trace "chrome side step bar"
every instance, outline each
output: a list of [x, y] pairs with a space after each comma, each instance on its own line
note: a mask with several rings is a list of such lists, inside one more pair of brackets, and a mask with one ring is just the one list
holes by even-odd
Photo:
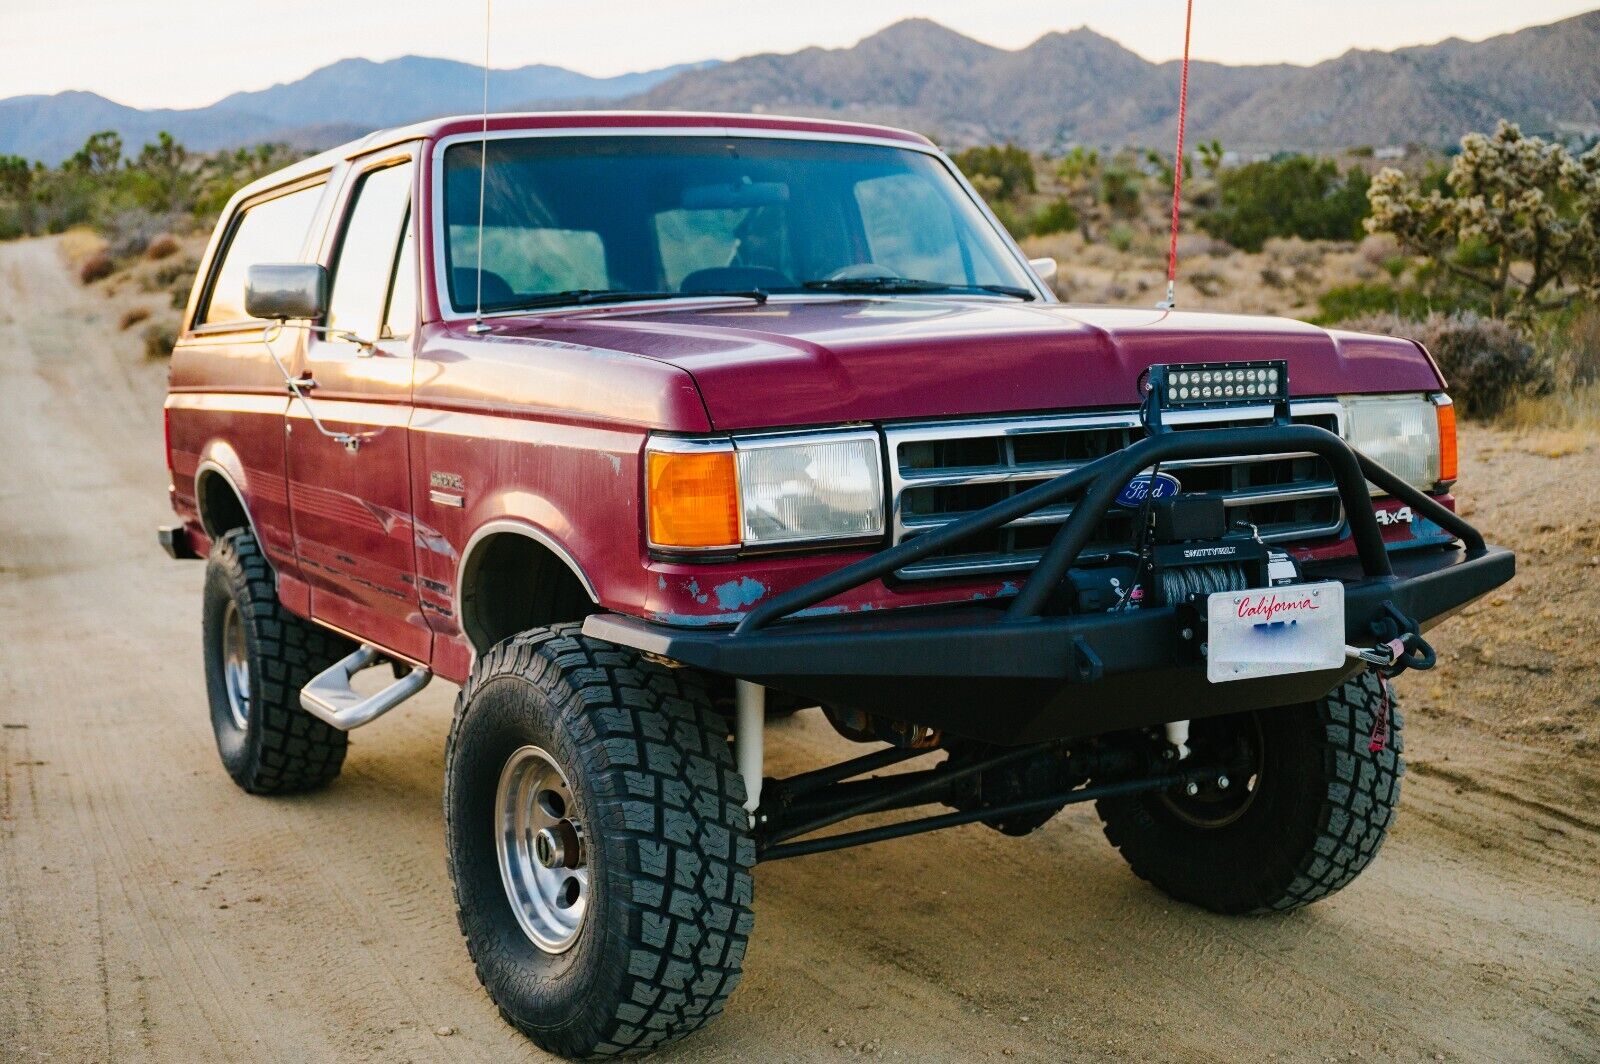
[[430, 670], [415, 667], [387, 687], [371, 695], [363, 696], [352, 688], [351, 679], [358, 673], [382, 661], [381, 653], [369, 644], [362, 647], [315, 677], [302, 688], [300, 702], [306, 711], [334, 728], [347, 731], [368, 723], [397, 706], [423, 689], [433, 677]]

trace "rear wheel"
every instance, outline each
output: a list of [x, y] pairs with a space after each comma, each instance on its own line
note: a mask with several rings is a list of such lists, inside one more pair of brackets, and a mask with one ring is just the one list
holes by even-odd
[[481, 656], [459, 698], [446, 756], [445, 812], [448, 856], [462, 930], [481, 981], [507, 1020], [545, 1049], [566, 1056], [644, 1052], [691, 1033], [718, 1014], [738, 981], [751, 925], [753, 850], [742, 786], [727, 743], [727, 727], [692, 674], [649, 663], [632, 651], [584, 638], [575, 624], [516, 635]]
[[300, 689], [313, 677], [352, 651], [354, 644], [288, 612], [277, 599], [275, 578], [252, 533], [243, 528], [223, 534], [214, 544], [208, 560], [203, 600], [203, 650], [211, 721], [221, 760], [231, 777], [243, 790], [259, 794], [291, 793], [323, 786], [339, 774], [347, 750], [347, 735], [312, 716], [299, 706]]
[[[1096, 804], [1106, 833], [1137, 875], [1174, 897], [1223, 914], [1263, 913], [1298, 908], [1332, 894], [1350, 883], [1375, 857], [1385, 837], [1398, 802], [1403, 767], [1400, 716], [1392, 695], [1372, 673], [1364, 673], [1315, 703], [1196, 721], [1191, 731], [1192, 760], [1213, 759], [1242, 767], [1241, 778], [1197, 787], [1194, 792], [1164, 792], [1103, 799]], [[1381, 713], [1388, 713], [1387, 734], [1378, 750], [1372, 751]]]

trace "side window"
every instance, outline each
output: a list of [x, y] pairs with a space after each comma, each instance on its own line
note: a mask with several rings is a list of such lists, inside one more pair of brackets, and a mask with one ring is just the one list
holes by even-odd
[[409, 216], [403, 221], [403, 234], [390, 291], [381, 339], [401, 339], [410, 336], [416, 322], [417, 269], [415, 255], [414, 237]]
[[380, 338], [379, 326], [385, 319], [387, 301], [395, 275], [395, 266], [408, 216], [413, 167], [410, 161], [364, 174], [359, 181], [334, 263], [327, 325], [367, 339]]
[[299, 262], [306, 236], [324, 188], [319, 184], [259, 203], [246, 209], [234, 229], [222, 254], [221, 264], [215, 275], [201, 324], [217, 324], [251, 320], [244, 310], [245, 284], [249, 267], [256, 264]]

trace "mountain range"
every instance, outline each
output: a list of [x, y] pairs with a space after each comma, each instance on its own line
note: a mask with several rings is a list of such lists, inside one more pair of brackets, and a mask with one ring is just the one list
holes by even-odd
[[[1007, 50], [978, 42], [929, 20], [913, 19], [894, 24], [850, 47], [757, 55], [723, 63], [690, 64], [600, 80], [550, 65], [491, 72], [491, 100], [496, 111], [548, 107], [782, 112], [883, 122], [917, 129], [950, 146], [1009, 141], [1042, 151], [1076, 144], [1166, 146], [1175, 128], [1178, 63], [1155, 63], [1089, 29], [1047, 34], [1023, 49]], [[1564, 20], [1476, 42], [1456, 39], [1389, 52], [1356, 50], [1314, 66], [1194, 64], [1191, 74], [1190, 134], [1240, 150], [1323, 149], [1409, 143], [1442, 146], [1506, 117], [1535, 132], [1592, 135], [1600, 129], [1600, 9]], [[56, 161], [73, 152], [94, 130], [117, 129], [133, 145], [165, 128], [190, 147], [205, 149], [274, 139], [305, 147], [327, 146], [370, 129], [443, 114], [475, 112], [481, 101], [481, 71], [470, 64], [412, 56], [380, 63], [351, 58], [265, 90], [236, 94], [199, 109], [139, 111], [84, 91], [0, 100], [0, 152]]]
[[[271, 140], [306, 148], [327, 147], [375, 129], [445, 114], [478, 112], [482, 104], [482, 67], [440, 58], [406, 56], [383, 62], [352, 57], [318, 69], [303, 78], [257, 91], [235, 93], [203, 108], [136, 110], [86, 90], [0, 99], [0, 154], [13, 154], [54, 163], [72, 154], [97, 130], [117, 130], [127, 145], [136, 147], [165, 130], [190, 149], [209, 150]], [[542, 64], [490, 71], [490, 95], [496, 109], [511, 109], [556, 101], [581, 100], [590, 105], [636, 95], [676, 75], [705, 68], [709, 63], [693, 63], [599, 79], [559, 67]]]

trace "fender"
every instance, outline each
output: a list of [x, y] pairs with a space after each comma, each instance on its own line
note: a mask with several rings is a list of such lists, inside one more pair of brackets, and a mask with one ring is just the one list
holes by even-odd
[[237, 499], [252, 533], [259, 543], [265, 543], [256, 525], [245, 486], [248, 482], [242, 462], [232, 445], [221, 439], [212, 439], [203, 447], [193, 477], [196, 508], [203, 531], [208, 539], [214, 541], [217, 537], [207, 510], [206, 499], [200, 487], [208, 475], [213, 474], [221, 477]]
[[598, 605], [600, 600], [594, 584], [570, 551], [554, 536], [542, 528], [522, 518], [506, 516], [488, 520], [476, 529], [461, 552], [453, 586], [453, 604], [457, 617], [462, 617], [462, 592], [465, 574], [476, 551], [489, 536], [504, 533], [521, 535], [538, 543], [552, 552], [575, 576], [591, 600]]

